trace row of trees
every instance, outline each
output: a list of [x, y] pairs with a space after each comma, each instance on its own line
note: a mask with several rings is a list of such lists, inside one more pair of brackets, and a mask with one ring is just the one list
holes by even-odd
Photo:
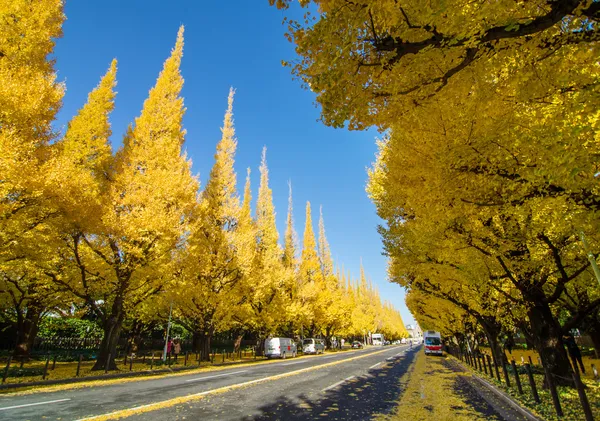
[[[321, 16], [314, 18], [307, 12], [304, 22], [290, 22], [288, 35], [296, 44], [300, 59], [288, 64], [294, 73], [317, 94], [325, 124], [361, 129], [374, 125], [386, 133], [379, 143], [378, 159], [370, 171], [368, 191], [386, 225], [380, 228], [389, 258], [389, 278], [408, 289], [407, 304], [423, 326], [438, 329], [462, 341], [469, 334], [483, 332], [491, 345], [495, 361], [503, 357], [498, 338], [520, 332], [537, 348], [549, 376], [560, 384], [572, 384], [572, 370], [561, 338], [575, 327], [588, 332], [600, 349], [600, 287], [593, 268], [600, 248], [599, 203], [600, 90], [599, 41], [600, 2], [588, 0], [475, 2], [460, 0], [446, 2], [394, 1], [301, 0], [303, 6], [317, 5]], [[288, 7], [290, 2], [278, 0], [278, 7]]]
[[181, 125], [184, 112], [180, 67], [183, 51], [183, 26], [179, 31], [176, 43], [135, 122], [129, 128], [118, 151], [111, 151], [109, 116], [114, 106], [117, 64], [114, 60], [85, 104], [71, 120], [63, 136], [54, 132], [51, 126], [64, 94], [64, 84], [57, 82], [52, 60], [48, 60], [64, 19], [61, 0], [15, 0], [0, 6], [0, 15], [4, 16], [0, 38], [0, 304], [1, 316], [16, 323], [18, 335], [15, 355], [28, 356], [41, 317], [48, 312], [84, 314], [100, 323], [104, 332], [96, 369], [103, 368], [109, 358], [113, 370], [117, 344], [125, 322], [136, 327], [166, 317], [172, 307], [174, 318], [193, 334], [195, 348], [207, 359], [214, 334], [233, 330], [263, 338], [270, 334], [339, 336], [381, 331], [394, 338], [406, 334], [398, 311], [382, 301], [362, 270], [358, 281], [334, 266], [326, 237], [322, 213], [319, 222], [318, 247], [312, 227], [310, 202], [307, 206], [302, 252], [299, 259], [293, 224], [291, 186], [284, 246], [280, 246], [264, 149], [260, 169], [260, 181], [254, 216], [251, 207], [250, 170], [242, 198], [237, 191], [234, 161], [237, 144], [233, 121], [233, 89], [229, 95], [223, 126], [209, 180], [202, 191], [183, 150], [185, 131]]

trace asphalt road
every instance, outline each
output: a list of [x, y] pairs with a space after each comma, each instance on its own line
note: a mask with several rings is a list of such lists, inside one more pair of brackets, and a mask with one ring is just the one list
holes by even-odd
[[386, 413], [393, 408], [400, 394], [399, 377], [405, 373], [413, 359], [415, 350], [410, 351], [407, 346], [387, 346], [356, 351], [285, 360], [259, 365], [240, 365], [223, 370], [143, 380], [118, 384], [19, 396], [0, 396], [0, 420], [78, 420], [192, 395], [200, 394], [201, 398], [129, 417], [131, 418], [164, 420], [169, 419], [269, 420], [282, 419], [351, 419], [356, 420], [369, 419], [373, 413]]

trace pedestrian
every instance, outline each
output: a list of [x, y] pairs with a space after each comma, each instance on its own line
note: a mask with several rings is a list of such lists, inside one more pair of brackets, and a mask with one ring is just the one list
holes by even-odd
[[181, 350], [181, 344], [179, 339], [177, 338], [174, 343], [173, 348], [175, 358], [175, 362], [177, 362], [178, 355], [180, 354]]
[[167, 343], [167, 355], [170, 356], [171, 356], [173, 347], [173, 343], [172, 339], [169, 339]]
[[585, 368], [582, 361], [582, 357], [581, 352], [572, 334], [568, 333], [567, 335], [563, 337], [563, 341], [565, 346], [566, 346], [570, 356], [573, 363], [574, 368], [577, 369], [577, 363], [581, 368], [581, 372], [585, 375]]

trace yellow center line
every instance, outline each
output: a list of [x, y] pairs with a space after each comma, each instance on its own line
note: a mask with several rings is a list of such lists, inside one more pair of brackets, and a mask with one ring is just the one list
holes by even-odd
[[131, 408], [120, 410], [106, 414], [99, 415], [80, 419], [76, 421], [100, 421], [117, 419], [136, 414], [144, 413], [174, 406], [180, 404], [186, 403], [203, 399], [206, 396], [219, 394], [256, 384], [275, 380], [300, 374], [364, 358], [382, 353], [390, 350], [384, 348], [383, 350], [357, 356], [350, 358], [301, 369], [289, 372], [223, 387], [198, 393], [170, 399]]

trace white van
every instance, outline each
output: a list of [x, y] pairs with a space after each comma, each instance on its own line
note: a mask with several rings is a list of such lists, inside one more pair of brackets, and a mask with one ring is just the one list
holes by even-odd
[[303, 354], [315, 354], [324, 353], [325, 345], [323, 339], [318, 339], [308, 338], [303, 340]]
[[424, 337], [425, 351], [426, 355], [432, 354], [439, 355], [443, 355], [442, 345], [440, 332], [432, 331], [426, 331], [423, 336]]
[[265, 341], [265, 356], [270, 359], [271, 358], [280, 358], [284, 359], [288, 357], [296, 357], [297, 353], [297, 348], [296, 344], [292, 339], [288, 338], [279, 338], [267, 338]]

